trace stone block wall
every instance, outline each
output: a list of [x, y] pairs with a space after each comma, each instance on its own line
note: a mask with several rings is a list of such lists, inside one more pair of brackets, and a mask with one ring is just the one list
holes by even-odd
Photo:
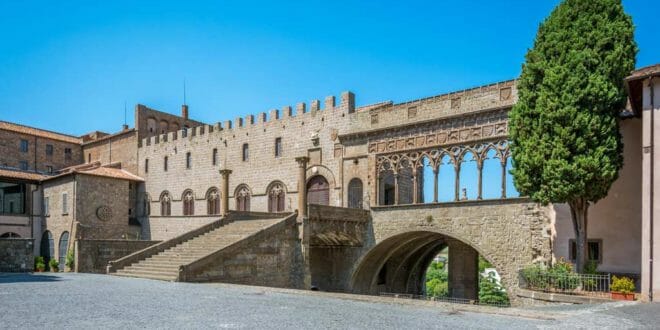
[[84, 239], [75, 241], [75, 271], [86, 273], [106, 273], [106, 267], [109, 261], [115, 260], [161, 242], [159, 241], [125, 240], [104, 240]]
[[130, 129], [108, 136], [103, 137], [97, 140], [85, 143], [82, 147], [84, 162], [91, 162], [100, 161], [102, 165], [120, 162], [122, 168], [132, 173], [137, 174], [137, 170], [138, 162], [137, 158], [138, 142], [138, 134], [134, 129]]
[[32, 272], [34, 269], [34, 259], [33, 246], [34, 244], [33, 239], [19, 238], [0, 238], [0, 272]]
[[[55, 138], [48, 138], [2, 129], [0, 126], [0, 155], [2, 155], [2, 159], [0, 159], [0, 166], [20, 169], [20, 161], [26, 161], [28, 165], [28, 170], [47, 173], [49, 165], [55, 171], [63, 168], [81, 163], [82, 159], [82, 152], [80, 144], [77, 138], [63, 135], [58, 139], [59, 134], [31, 128], [29, 130], [39, 131], [53, 136]], [[27, 152], [22, 152], [20, 148], [21, 140], [28, 140], [28, 148]], [[70, 160], [65, 157], [65, 148], [70, 148], [72, 153]], [[48, 145], [52, 146], [53, 151], [51, 155], [47, 154], [46, 149]], [[19, 128], [24, 126], [17, 125]]]

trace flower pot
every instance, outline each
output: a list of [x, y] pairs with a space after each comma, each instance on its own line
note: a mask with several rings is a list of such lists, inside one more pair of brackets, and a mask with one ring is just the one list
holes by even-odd
[[57, 267], [51, 267], [51, 272], [59, 272], [59, 268]]
[[633, 293], [613, 292], [611, 292], [611, 298], [617, 300], [622, 300], [633, 301], [634, 299], [635, 294]]

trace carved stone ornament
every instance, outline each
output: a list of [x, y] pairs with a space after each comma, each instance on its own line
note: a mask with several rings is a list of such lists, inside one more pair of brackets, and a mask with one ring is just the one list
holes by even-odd
[[113, 215], [112, 209], [108, 206], [104, 205], [97, 208], [96, 213], [98, 219], [102, 221], [106, 221], [111, 219]]

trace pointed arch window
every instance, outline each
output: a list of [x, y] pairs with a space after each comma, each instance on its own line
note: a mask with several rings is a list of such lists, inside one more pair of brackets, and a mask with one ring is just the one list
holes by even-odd
[[207, 214], [210, 215], [215, 215], [220, 214], [220, 195], [217, 189], [215, 188], [211, 188], [207, 193], [206, 199], [207, 201]]
[[183, 215], [194, 215], [194, 195], [192, 191], [190, 190], [186, 190], [188, 191], [185, 191], [182, 197], [183, 205]]
[[236, 201], [236, 207], [237, 211], [250, 211], [250, 192], [247, 186], [243, 185], [239, 187], [235, 195]]
[[275, 182], [270, 185], [268, 193], [268, 208], [269, 212], [273, 213], [280, 212], [284, 212], [285, 208], [285, 192], [284, 185], [280, 182]]
[[170, 216], [171, 214], [171, 198], [169, 194], [169, 192], [163, 192], [161, 195], [160, 199], [161, 209], [161, 215], [164, 216]]

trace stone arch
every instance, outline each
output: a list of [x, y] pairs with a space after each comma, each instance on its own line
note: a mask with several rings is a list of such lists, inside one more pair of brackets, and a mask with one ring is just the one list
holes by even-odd
[[6, 232], [1, 235], [0, 234], [0, 238], [20, 238], [22, 237], [18, 234], [13, 232]]
[[159, 124], [158, 133], [161, 134], [167, 133], [169, 128], [169, 122], [165, 120], [160, 120]]
[[[445, 247], [450, 246], [450, 252], [453, 248], [467, 258], [472, 258], [473, 266], [471, 274], [466, 274], [467, 283], [455, 281], [452, 288], [454, 297], [472, 299], [478, 294], [478, 276], [477, 256], [481, 255], [492, 264], [499, 272], [507, 269], [505, 265], [491, 255], [488, 250], [479, 245], [472, 242], [459, 234], [431, 227], [420, 229], [409, 229], [398, 231], [382, 239], [361, 257], [355, 265], [350, 278], [350, 288], [352, 292], [363, 294], [395, 293], [419, 295], [423, 294], [426, 270], [439, 251]], [[515, 283], [506, 280], [502, 277], [503, 286], [513, 288]], [[457, 264], [464, 261], [458, 256], [453, 261]], [[450, 266], [453, 260], [450, 256]]]
[[316, 175], [320, 175], [324, 177], [328, 182], [331, 190], [337, 188], [335, 176], [332, 171], [327, 167], [323, 165], [317, 165], [312, 165], [307, 168], [307, 183], [309, 183], [310, 179]]
[[68, 231], [64, 231], [60, 236], [58, 247], [59, 263], [60, 270], [63, 271], [66, 263], [66, 255], [68, 254], [69, 242], [69, 233]]
[[286, 187], [282, 181], [276, 180], [269, 184], [266, 190], [266, 194], [268, 198], [268, 212], [274, 213], [279, 212], [285, 212], [285, 206], [286, 202], [285, 200], [287, 191]]
[[159, 200], [161, 208], [161, 216], [167, 216], [171, 215], [171, 197], [170, 192], [166, 190], [161, 193]]
[[217, 187], [210, 187], [207, 191], [205, 195], [205, 199], [207, 202], [207, 215], [215, 215], [220, 214], [220, 200], [221, 194]]
[[149, 133], [150, 134], [154, 134], [158, 133], [158, 130], [156, 118], [152, 116], [151, 116], [147, 118], [147, 130]]
[[143, 209], [142, 207], [143, 215], [143, 216], [147, 216], [151, 215], [151, 197], [148, 192], [147, 194], [146, 191], [143, 195], [143, 201], [142, 199], [143, 205]]
[[55, 257], [54, 239], [52, 233], [47, 229], [42, 235], [41, 239], [40, 254], [43, 257], [47, 267], [50, 259]]
[[250, 211], [250, 201], [252, 194], [252, 192], [247, 184], [239, 184], [235, 190], [234, 195], [236, 202], [236, 210], [239, 211], [246, 211], [244, 212]]
[[330, 186], [327, 180], [324, 176], [317, 174], [310, 178], [307, 182], [306, 188], [307, 200], [309, 204], [330, 205]]

